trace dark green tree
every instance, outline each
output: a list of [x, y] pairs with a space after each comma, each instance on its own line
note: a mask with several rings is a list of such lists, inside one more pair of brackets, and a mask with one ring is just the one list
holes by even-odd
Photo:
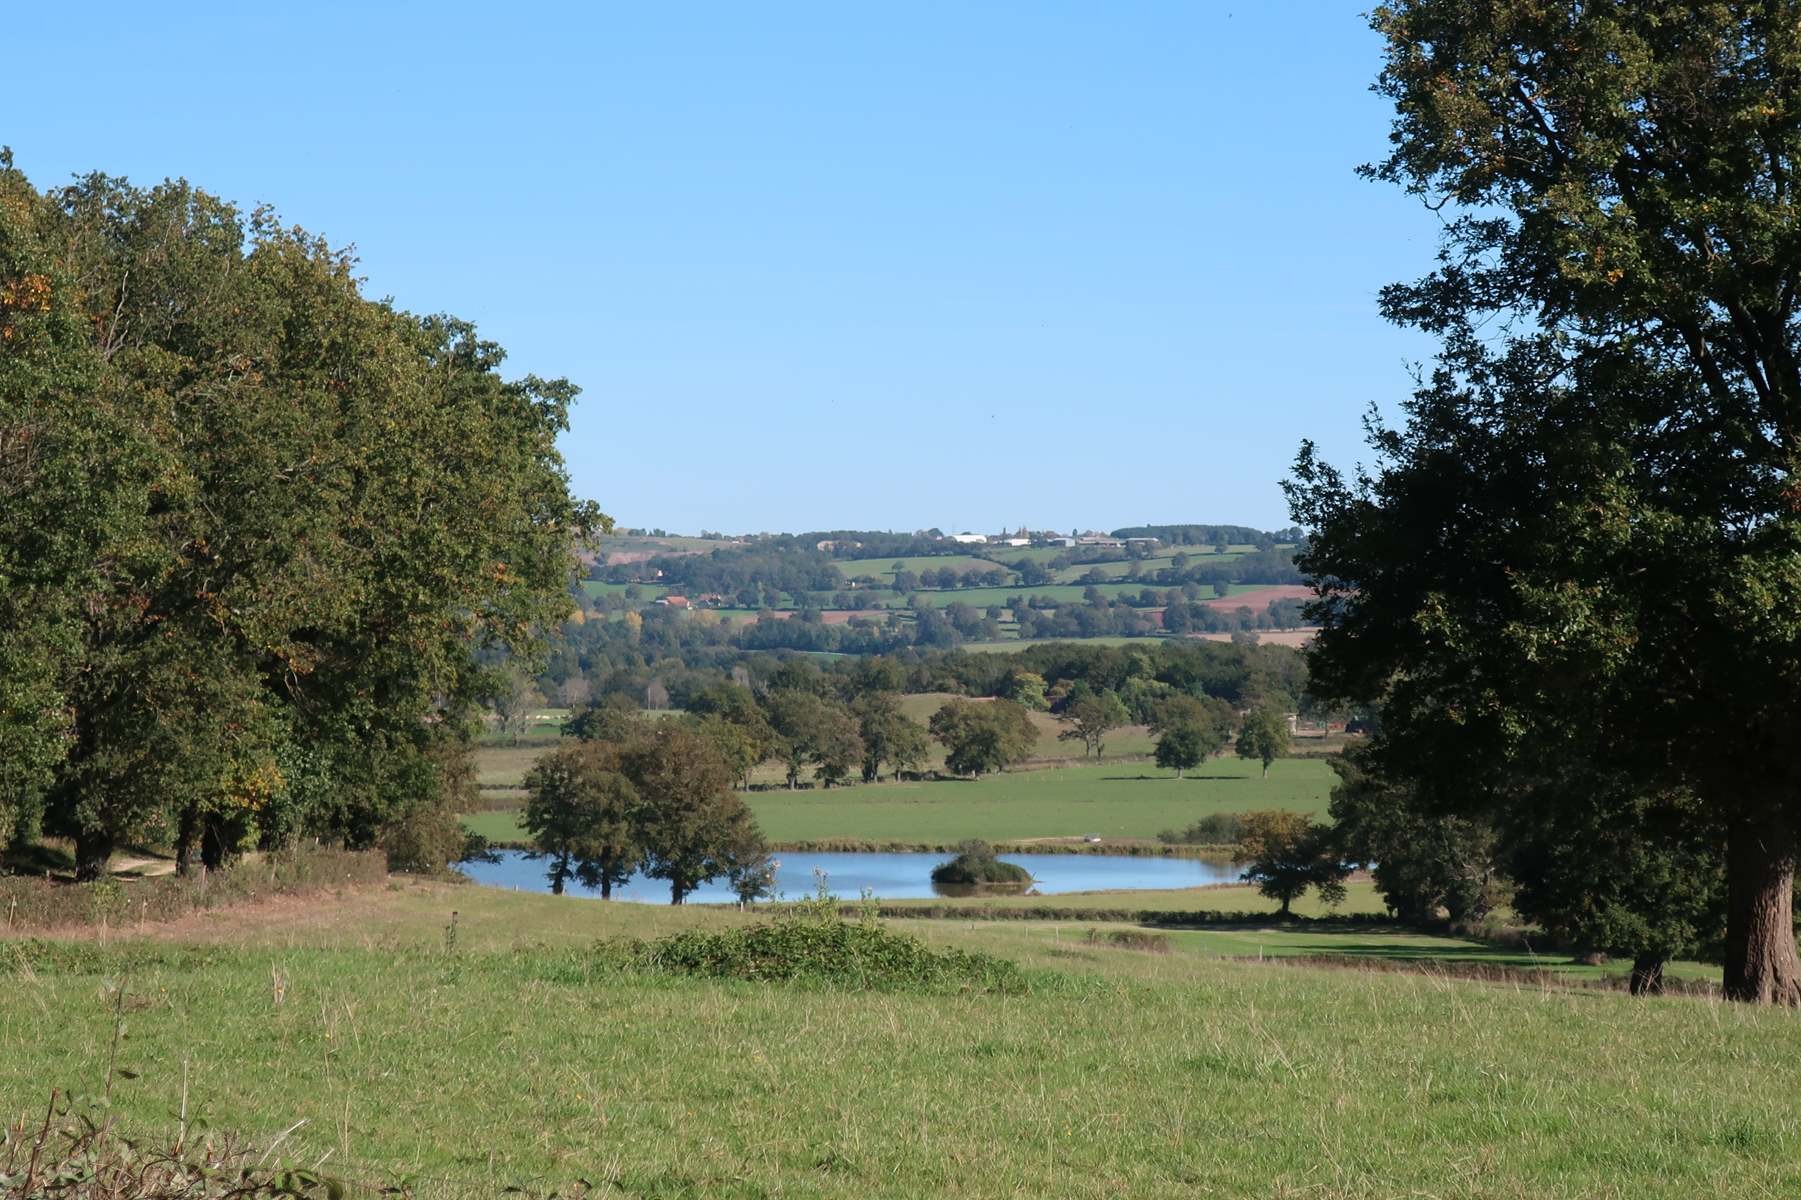
[[654, 724], [619, 751], [620, 772], [632, 783], [640, 800], [640, 826], [646, 874], [670, 882], [671, 904], [682, 904], [697, 887], [726, 874], [760, 845], [753, 816], [732, 788], [732, 770], [716, 746], [705, 737], [674, 722], [665, 721]]
[[1092, 755], [1098, 758], [1103, 754], [1105, 737], [1109, 732], [1128, 723], [1131, 716], [1117, 694], [1109, 689], [1077, 699], [1065, 706], [1059, 718], [1067, 727], [1058, 734], [1059, 740], [1080, 740], [1084, 747], [1084, 756]]
[[1256, 884], [1262, 895], [1279, 901], [1283, 917], [1291, 915], [1291, 903], [1310, 887], [1316, 888], [1322, 903], [1331, 908], [1343, 903], [1347, 892], [1343, 884], [1350, 871], [1334, 851], [1330, 828], [1313, 823], [1305, 814], [1282, 810], [1245, 813], [1233, 862], [1244, 867], [1243, 880]]
[[[1695, 793], [1726, 837], [1725, 992], [1747, 1002], [1801, 1004], [1791, 902], [1801, 813], [1801, 751], [1786, 716], [1801, 706], [1801, 525], [1791, 483], [1801, 464], [1801, 354], [1797, 353], [1801, 228], [1792, 206], [1792, 169], [1801, 140], [1801, 47], [1790, 5], [1394, 1], [1373, 13], [1388, 50], [1378, 89], [1397, 106], [1391, 154], [1371, 172], [1427, 198], [1448, 217], [1441, 266], [1426, 279], [1385, 293], [1386, 312], [1444, 338], [1446, 360], [1402, 430], [1377, 432], [1387, 462], [1377, 476], [1348, 486], [1303, 463], [1306, 502], [1317, 538], [1305, 561], [1333, 600], [1314, 660], [1341, 695], [1413, 692], [1385, 702], [1385, 736], [1396, 758], [1425, 757], [1426, 689], [1436, 686], [1440, 725], [1465, 727], [1491, 764], [1519, 754], [1536, 730], [1555, 730], [1579, 698], [1594, 711], [1601, 770], [1634, 770], [1640, 796], [1669, 786]], [[1453, 454], [1487, 455], [1509, 475], [1491, 494], [1475, 491]], [[1458, 546], [1459, 529], [1486, 524], [1478, 545]]]
[[612, 888], [629, 880], [643, 858], [638, 793], [620, 769], [618, 749], [605, 743], [569, 742], [541, 756], [523, 780], [528, 796], [522, 823], [531, 834], [536, 855], [549, 859], [547, 875], [553, 894], [562, 894], [571, 877], [610, 900]]

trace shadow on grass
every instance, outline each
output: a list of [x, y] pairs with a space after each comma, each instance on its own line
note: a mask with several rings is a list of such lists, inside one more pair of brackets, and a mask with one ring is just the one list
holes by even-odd
[[8, 873], [38, 875], [69, 872], [75, 867], [72, 850], [63, 846], [37, 842], [33, 842], [6, 849], [0, 849], [0, 874]]

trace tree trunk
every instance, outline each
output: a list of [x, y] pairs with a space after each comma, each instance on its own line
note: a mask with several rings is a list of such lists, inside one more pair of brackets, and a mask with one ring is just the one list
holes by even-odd
[[1661, 954], [1642, 952], [1635, 956], [1629, 980], [1629, 991], [1632, 996], [1659, 995], [1664, 994], [1664, 968], [1666, 960]]
[[103, 878], [114, 849], [114, 840], [110, 835], [99, 831], [83, 830], [77, 833], [75, 840], [75, 877], [78, 882], [93, 882]]
[[684, 905], [686, 891], [681, 878], [671, 878], [671, 905]]
[[1727, 923], [1723, 988], [1726, 998], [1754, 1004], [1801, 1005], [1801, 962], [1797, 958], [1792, 916], [1795, 863], [1795, 837], [1786, 822], [1779, 817], [1738, 823], [1729, 831], [1727, 850]]
[[215, 822], [207, 821], [202, 824], [200, 838], [202, 863], [210, 870], [217, 870], [224, 866], [226, 861], [226, 846], [220, 828]]
[[602, 900], [610, 900], [612, 885], [611, 872], [603, 871], [600, 882], [601, 896]]
[[184, 877], [189, 875], [192, 867], [194, 846], [197, 839], [198, 821], [198, 811], [196, 806], [191, 805], [184, 807], [179, 820], [176, 847], [176, 875]]

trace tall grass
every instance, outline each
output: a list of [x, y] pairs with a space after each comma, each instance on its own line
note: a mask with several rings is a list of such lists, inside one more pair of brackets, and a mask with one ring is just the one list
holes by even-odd
[[197, 870], [187, 877], [168, 875], [139, 878], [113, 878], [83, 885], [37, 877], [0, 877], [0, 931], [16, 932], [86, 926], [122, 931], [151, 922], [165, 922], [194, 911], [274, 896], [304, 895], [342, 887], [381, 882], [387, 875], [386, 857], [379, 851], [352, 851], [306, 846], [272, 854], [216, 871]]

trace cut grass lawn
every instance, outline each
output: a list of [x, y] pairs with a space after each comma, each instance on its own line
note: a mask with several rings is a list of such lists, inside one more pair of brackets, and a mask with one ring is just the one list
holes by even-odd
[[[1374, 957], [1479, 955], [1483, 947], [1420, 935], [1292, 930], [1175, 932], [1167, 955], [1087, 944], [1083, 929], [949, 921], [894, 923], [934, 944], [1000, 951], [1029, 968], [1031, 990], [1019, 996], [823, 992], [788, 986], [586, 974], [568, 949], [600, 934], [743, 922], [744, 916], [429, 886], [362, 895], [286, 914], [219, 914], [205, 931], [142, 945], [0, 944], [0, 1110], [39, 1111], [52, 1087], [99, 1094], [123, 1013], [112, 1107], [129, 1130], [169, 1136], [185, 1093], [189, 1114], [267, 1147], [288, 1131], [271, 1158], [340, 1173], [365, 1192], [410, 1175], [418, 1197], [491, 1195], [514, 1184], [540, 1195], [582, 1177], [600, 1194], [668, 1197], [1167, 1196], [1757, 1197], [1801, 1194], [1801, 1094], [1782, 1083], [1801, 1071], [1801, 1023], [1793, 1016], [1691, 1000], [1635, 1001], [1616, 994], [1224, 960], [1210, 955], [1309, 954], [1339, 946]], [[457, 950], [444, 947], [450, 908], [461, 911]]]

